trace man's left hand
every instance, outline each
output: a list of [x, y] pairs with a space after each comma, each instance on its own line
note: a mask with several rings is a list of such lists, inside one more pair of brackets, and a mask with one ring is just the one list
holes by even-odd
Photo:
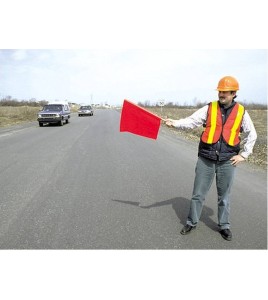
[[233, 156], [230, 160], [232, 161], [232, 165], [235, 166], [237, 166], [240, 162], [245, 161], [245, 157], [244, 159], [241, 155], [237, 155]]

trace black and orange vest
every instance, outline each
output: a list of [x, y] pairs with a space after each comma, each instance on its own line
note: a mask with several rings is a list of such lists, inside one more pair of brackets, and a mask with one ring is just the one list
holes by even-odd
[[223, 125], [221, 109], [218, 101], [214, 101], [209, 104], [205, 130], [202, 134], [201, 138], [202, 142], [208, 144], [212, 144], [217, 143], [222, 136], [225, 142], [230, 146], [234, 146], [239, 145], [240, 141], [239, 137], [241, 126], [242, 121], [245, 110], [243, 106], [237, 103], [234, 106], [232, 110]]

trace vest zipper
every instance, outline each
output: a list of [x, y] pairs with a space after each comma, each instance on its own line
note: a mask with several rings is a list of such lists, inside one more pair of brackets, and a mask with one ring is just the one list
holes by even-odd
[[[215, 152], [216, 152], [217, 160], [219, 160], [219, 157], [221, 149], [223, 138], [222, 133], [223, 135], [223, 128], [226, 121], [226, 117], [227, 111], [225, 112], [225, 116], [220, 107], [222, 121], [222, 125], [220, 137], [219, 141], [216, 143], [219, 144], [219, 148], [217, 145], [217, 148]], [[219, 150], [219, 151], [217, 150], [218, 148]], [[223, 118], [224, 116], [224, 120]]]

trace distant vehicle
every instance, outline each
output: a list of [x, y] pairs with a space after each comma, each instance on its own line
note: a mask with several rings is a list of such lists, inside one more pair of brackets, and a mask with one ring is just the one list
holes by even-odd
[[93, 110], [92, 106], [88, 105], [89, 106], [81, 106], [78, 110], [78, 114], [79, 118], [81, 116], [93, 116]]
[[67, 124], [68, 123], [71, 116], [70, 109], [68, 104], [46, 104], [40, 112], [39, 110], [37, 121], [39, 122], [39, 126], [43, 128], [43, 125], [47, 123], [50, 124], [57, 124], [61, 126], [63, 126], [64, 122]]

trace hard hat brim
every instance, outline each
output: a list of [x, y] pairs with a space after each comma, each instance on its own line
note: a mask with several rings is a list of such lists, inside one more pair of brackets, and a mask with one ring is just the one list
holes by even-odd
[[240, 89], [224, 89], [218, 88], [215, 90], [220, 91], [237, 91]]

